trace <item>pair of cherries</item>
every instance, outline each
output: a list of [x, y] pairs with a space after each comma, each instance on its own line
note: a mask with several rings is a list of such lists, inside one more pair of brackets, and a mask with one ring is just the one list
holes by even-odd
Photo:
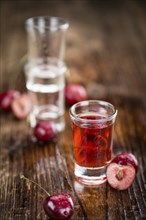
[[0, 93], [0, 108], [7, 112], [12, 111], [12, 112], [16, 118], [21, 119], [25, 119], [29, 113], [31, 109], [31, 102], [29, 97], [28, 94], [24, 93], [23, 94], [16, 90], [8, 90], [10, 91]]
[[138, 170], [138, 162], [135, 156], [131, 153], [125, 152], [121, 152], [123, 153], [118, 154], [112, 161], [107, 168], [107, 173], [106, 171], [107, 179], [108, 183], [114, 188], [120, 190], [124, 190], [130, 187], [132, 184], [135, 178], [136, 174]]

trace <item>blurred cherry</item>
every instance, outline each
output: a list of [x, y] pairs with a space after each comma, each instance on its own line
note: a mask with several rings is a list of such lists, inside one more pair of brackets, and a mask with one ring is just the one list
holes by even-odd
[[56, 124], [52, 121], [46, 120], [45, 121], [41, 121], [37, 123], [34, 129], [34, 135], [38, 140], [43, 141], [52, 141], [57, 135], [57, 131], [55, 125]]
[[16, 99], [20, 97], [20, 92], [16, 90], [11, 90], [9, 91], [8, 91], [0, 93], [0, 108], [6, 111], [10, 111], [11, 109], [11, 104], [13, 99]]
[[13, 114], [14, 114], [16, 118], [21, 119], [25, 119], [27, 117], [31, 110], [31, 102], [28, 94], [25, 93], [21, 95], [16, 99], [13, 99], [12, 102], [11, 106]]
[[72, 105], [80, 101], [86, 100], [87, 96], [87, 93], [85, 87], [81, 86], [83, 85], [77, 84], [68, 84], [65, 88], [65, 98], [66, 102], [68, 105]]

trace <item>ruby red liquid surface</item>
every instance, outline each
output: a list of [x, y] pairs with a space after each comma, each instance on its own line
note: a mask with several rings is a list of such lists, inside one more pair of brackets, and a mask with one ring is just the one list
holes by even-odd
[[[112, 148], [112, 141], [113, 125], [108, 122], [104, 122], [106, 116], [96, 115], [95, 116], [89, 115], [85, 115], [80, 117], [80, 118], [84, 119], [84, 122], [77, 125], [73, 122], [72, 124], [73, 130], [73, 142], [74, 152], [75, 162], [79, 165], [85, 167], [89, 167], [89, 168], [106, 166], [110, 161], [111, 160]], [[98, 120], [96, 119], [101, 119], [101, 125], [94, 124], [92, 123], [88, 123], [88, 120]], [[102, 124], [102, 119], [103, 119], [103, 123]], [[87, 119], [87, 124], [86, 122]]]

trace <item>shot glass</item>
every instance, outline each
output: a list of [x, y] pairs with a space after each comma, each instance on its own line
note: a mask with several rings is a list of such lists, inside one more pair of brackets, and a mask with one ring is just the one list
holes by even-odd
[[70, 108], [70, 115], [73, 133], [73, 137], [74, 163], [74, 172], [76, 177], [79, 182], [88, 185], [98, 185], [103, 183], [107, 180], [106, 175], [106, 166], [110, 163], [112, 156], [112, 145], [113, 141], [114, 125], [117, 113], [117, 111], [113, 105], [107, 102], [98, 100], [88, 100], [86, 101], [78, 102]]
[[32, 103], [32, 110], [29, 119], [31, 127], [34, 127], [38, 121], [45, 120], [50, 120], [54, 122], [58, 131], [64, 130], [64, 95], [65, 77], [65, 73], [67, 69], [66, 65], [64, 61], [65, 43], [65, 38], [67, 30], [69, 26], [68, 22], [62, 18], [54, 17], [40, 16], [42, 17], [33, 17], [26, 20], [26, 25], [28, 48], [28, 61], [25, 67], [26, 83], [26, 87], [30, 95]]

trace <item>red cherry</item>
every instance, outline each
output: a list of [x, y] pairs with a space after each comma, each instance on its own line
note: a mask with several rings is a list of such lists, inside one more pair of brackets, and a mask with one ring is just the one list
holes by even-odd
[[65, 89], [65, 96], [66, 102], [68, 105], [72, 105], [80, 101], [82, 101], [86, 99], [87, 98], [87, 94], [86, 90], [82, 85], [78, 84], [68, 84]]
[[0, 93], [0, 108], [6, 111], [10, 111], [11, 110], [11, 106], [12, 100], [18, 98], [20, 96], [20, 92], [16, 90], [11, 90], [6, 92]]
[[125, 152], [123, 152], [119, 154], [112, 160], [112, 162], [122, 165], [132, 165], [135, 169], [136, 173], [138, 170], [138, 162], [135, 156], [131, 153]]
[[107, 169], [106, 173], [108, 182], [113, 188], [120, 190], [124, 190], [130, 187], [132, 184], [134, 180], [135, 176], [135, 170], [133, 166], [129, 165], [121, 165], [112, 162], [107, 168]]
[[50, 217], [49, 219], [64, 220], [70, 219], [74, 212], [74, 204], [72, 199], [71, 196], [65, 193], [56, 194], [50, 195], [44, 188], [34, 181], [29, 179], [22, 175], [21, 174], [21, 179], [23, 179], [27, 181], [28, 183], [30, 182], [36, 185], [41, 189], [48, 195], [43, 202], [43, 206], [44, 210], [48, 217]]
[[12, 102], [11, 106], [12, 108], [13, 114], [19, 119], [25, 119], [27, 117], [31, 110], [31, 102], [29, 96], [26, 94], [22, 94], [22, 95], [17, 98], [18, 99], [13, 99]]
[[45, 211], [48, 216], [54, 219], [62, 220], [64, 219], [68, 219], [72, 216], [74, 211], [74, 207], [72, 199], [69, 194], [64, 193], [60, 193], [62, 194], [56, 194], [49, 196], [45, 199], [43, 203], [43, 207]]
[[55, 123], [52, 121], [42, 121], [38, 122], [34, 129], [34, 135], [38, 140], [43, 141], [52, 141], [57, 135], [56, 126], [55, 128]]

